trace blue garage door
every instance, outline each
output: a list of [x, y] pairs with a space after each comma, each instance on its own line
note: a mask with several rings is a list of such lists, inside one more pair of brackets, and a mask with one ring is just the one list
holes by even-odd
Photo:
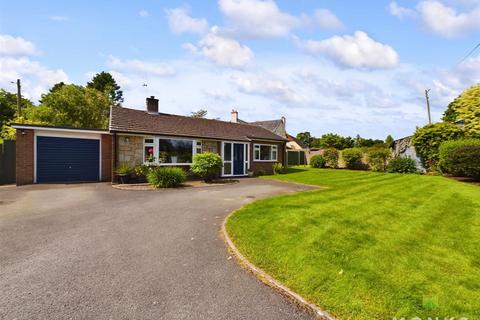
[[68, 182], [95, 181], [99, 181], [99, 140], [90, 139], [70, 138], [49, 137], [37, 136], [37, 182]]

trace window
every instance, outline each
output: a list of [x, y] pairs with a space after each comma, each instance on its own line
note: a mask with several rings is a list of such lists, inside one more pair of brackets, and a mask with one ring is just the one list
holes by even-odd
[[193, 149], [193, 140], [188, 140], [166, 139], [158, 138], [158, 157], [159, 163], [172, 164], [177, 164], [175, 163], [183, 164], [187, 164], [192, 163]]
[[202, 143], [201, 141], [197, 141], [196, 144], [196, 153], [198, 154], [202, 153]]
[[154, 139], [151, 139], [149, 138], [144, 140], [144, 162], [149, 163], [155, 162], [154, 149]]
[[265, 145], [255, 144], [254, 147], [254, 160], [257, 161], [277, 161], [277, 148], [279, 148], [275, 145]]

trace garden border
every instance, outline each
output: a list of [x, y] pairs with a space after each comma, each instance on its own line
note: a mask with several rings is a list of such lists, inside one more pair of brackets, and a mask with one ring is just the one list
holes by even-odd
[[226, 230], [226, 224], [230, 217], [243, 207], [233, 211], [224, 219], [221, 229], [221, 234], [225, 243], [226, 243], [228, 250], [232, 253], [239, 264], [252, 273], [261, 281], [292, 301], [299, 306], [305, 309], [316, 317], [316, 319], [329, 320], [335, 320], [337, 319], [314, 304], [308, 301], [300, 295], [282, 284], [260, 268], [256, 266], [252, 263], [244, 256], [240, 252], [231, 239]]

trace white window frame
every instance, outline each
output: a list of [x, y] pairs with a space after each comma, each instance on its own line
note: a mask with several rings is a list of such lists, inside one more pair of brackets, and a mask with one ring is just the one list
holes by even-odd
[[[278, 160], [278, 145], [274, 144], [254, 144], [253, 153], [253, 161], [256, 162], [277, 162]], [[270, 160], [261, 160], [260, 157], [260, 152], [261, 146], [266, 146], [271, 147], [270, 152]], [[257, 160], [256, 155], [256, 153], [255, 152], [258, 148], [259, 153], [259, 157]], [[273, 153], [275, 149], [275, 158], [273, 158]]]
[[[196, 140], [196, 139], [176, 137], [166, 136], [143, 136], [143, 151], [142, 149], [143, 163], [146, 165], [172, 166], [191, 166], [192, 163], [160, 163], [158, 158], [159, 146], [159, 140], [163, 139], [176, 140], [181, 140], [192, 141], [192, 162], [193, 162], [193, 158], [197, 153], [197, 142], [201, 142], [201, 140]], [[154, 162], [149, 162], [145, 161], [145, 147], [149, 147], [152, 146], [152, 143], [145, 143], [145, 139], [153, 139], [153, 149], [155, 160]]]
[[[222, 141], [221, 146], [221, 152], [220, 152], [223, 164], [228, 163], [232, 164], [231, 165], [231, 174], [225, 174], [224, 169], [224, 164], [222, 167], [222, 177], [248, 176], [248, 171], [250, 167], [250, 143], [235, 141]], [[240, 175], [235, 175], [234, 172], [233, 164], [234, 154], [234, 144], [243, 144], [244, 146], [244, 174]], [[231, 144], [231, 152], [230, 156], [231, 156], [230, 160], [225, 161], [224, 152], [224, 147], [227, 143]]]

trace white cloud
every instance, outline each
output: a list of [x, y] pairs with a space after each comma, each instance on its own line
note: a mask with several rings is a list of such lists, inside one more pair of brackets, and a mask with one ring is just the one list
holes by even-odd
[[0, 34], [0, 55], [32, 55], [36, 54], [36, 50], [35, 45], [31, 42], [24, 39], [20, 37], [14, 37], [10, 35]]
[[177, 33], [182, 33], [186, 32], [202, 34], [208, 31], [209, 24], [205, 18], [197, 19], [199, 18], [192, 18], [189, 14], [188, 9], [184, 8], [176, 8], [172, 9], [166, 10], [169, 26], [172, 32]]
[[401, 19], [405, 17], [410, 18], [410, 17], [414, 17], [416, 14], [415, 10], [403, 7], [399, 5], [396, 1], [392, 1], [389, 5], [388, 9], [389, 9], [390, 14], [397, 17]]
[[317, 9], [314, 14], [317, 23], [321, 28], [328, 29], [341, 29], [344, 27], [342, 22], [338, 19], [338, 17], [333, 14], [330, 10], [326, 9]]
[[4, 88], [8, 88], [12, 86], [11, 81], [18, 79], [22, 79], [22, 93], [27, 97], [34, 100], [38, 100], [43, 92], [44, 93], [54, 85], [54, 84], [62, 81], [68, 83], [69, 81], [68, 77], [62, 69], [52, 70], [36, 61], [33, 61], [26, 57], [17, 58], [13, 57], [0, 57], [0, 87]]
[[164, 63], [151, 62], [133, 59], [134, 60], [123, 60], [114, 56], [110, 55], [108, 58], [106, 65], [116, 71], [125, 71], [134, 73], [138, 73], [147, 75], [164, 76], [170, 76], [175, 74], [175, 69], [172, 67]]
[[149, 16], [149, 12], [147, 10], [143, 9], [139, 11], [138, 14], [140, 17], [144, 18]]
[[189, 43], [183, 45], [183, 47], [193, 53], [204, 57], [221, 66], [237, 68], [245, 66], [252, 60], [254, 55], [251, 49], [235, 40], [220, 34], [218, 27], [213, 26], [208, 34], [207, 34], [199, 41], [197, 46]]
[[295, 104], [302, 104], [308, 101], [307, 99], [295, 90], [282, 81], [277, 79], [273, 79], [271, 76], [242, 75], [240, 76], [233, 76], [232, 81], [236, 86], [239, 91], [244, 93], [264, 96], [284, 103]]
[[345, 67], [360, 68], [375, 69], [390, 68], [395, 67], [398, 63], [399, 57], [396, 51], [391, 47], [376, 41], [369, 37], [367, 33], [360, 31], [356, 31], [353, 36], [348, 35], [342, 36], [337, 36], [324, 40], [319, 41], [309, 40], [304, 42], [303, 46], [306, 51], [312, 54], [318, 55], [322, 55], [332, 60], [338, 64]]
[[296, 27], [301, 23], [300, 18], [291, 15], [285, 12], [281, 11], [273, 0], [219, 0], [218, 3], [221, 11], [227, 19], [228, 27], [236, 33], [251, 37], [281, 37], [289, 35], [291, 30]]
[[452, 7], [447, 6], [438, 1], [429, 1], [421, 1], [417, 8], [421, 16], [423, 24], [427, 30], [445, 37], [455, 37], [462, 36], [470, 32], [480, 31], [480, 4], [478, 4], [469, 12], [459, 13]]
[[50, 16], [49, 19], [50, 20], [58, 22], [65, 22], [70, 20], [70, 18], [66, 16]]

